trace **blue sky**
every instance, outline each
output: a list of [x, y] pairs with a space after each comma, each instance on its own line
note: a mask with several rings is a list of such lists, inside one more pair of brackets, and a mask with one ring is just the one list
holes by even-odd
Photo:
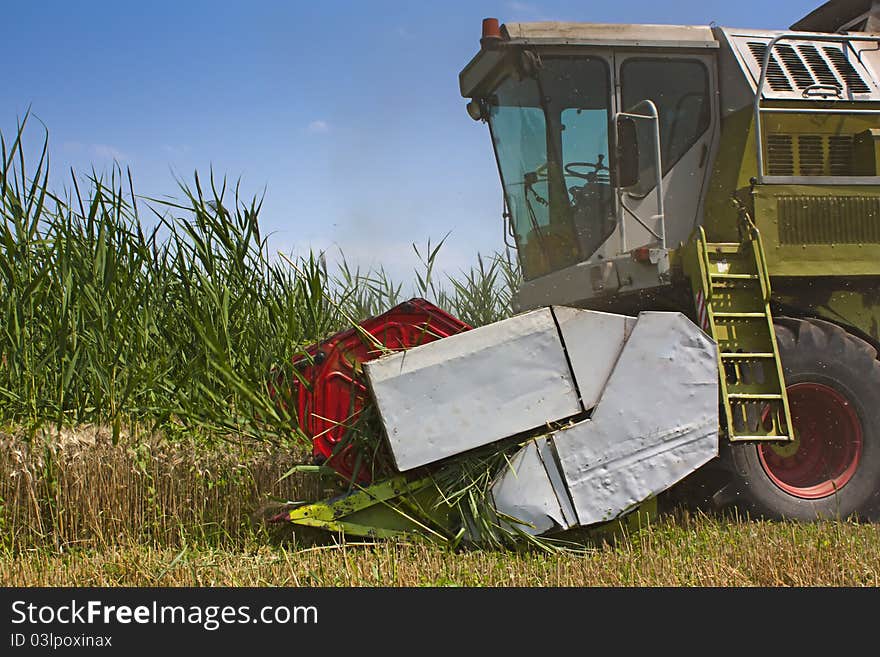
[[820, 4], [815, 0], [721, 2], [717, 0], [598, 2], [573, 1], [365, 2], [224, 2], [30, 1], [5, 0], [0, 56], [5, 64], [4, 89], [0, 97], [0, 127], [7, 136], [28, 107], [49, 127], [53, 176], [60, 187], [68, 170], [107, 169], [114, 160], [132, 169], [137, 193], [147, 196], [176, 195], [175, 174], [189, 180], [195, 168], [206, 174], [209, 168], [241, 182], [246, 195], [265, 193], [263, 228], [274, 250], [301, 253], [309, 248], [326, 249], [331, 262], [340, 247], [350, 260], [365, 267], [380, 265], [405, 281], [416, 262], [411, 243], [435, 242], [451, 231], [438, 265], [450, 273], [475, 263], [477, 254], [502, 250], [501, 193], [486, 127], [468, 118], [458, 88], [458, 73], [477, 50], [482, 17], [493, 16], [504, 22], [539, 20], [705, 24], [782, 29]]

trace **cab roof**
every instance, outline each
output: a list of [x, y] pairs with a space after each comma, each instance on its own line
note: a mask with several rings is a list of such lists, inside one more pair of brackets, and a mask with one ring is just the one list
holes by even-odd
[[659, 46], [664, 47], [717, 48], [718, 44], [709, 26], [638, 24], [617, 24], [558, 22], [535, 22], [533, 23], [507, 23], [501, 26], [501, 37], [506, 41], [523, 44], [548, 45], [574, 45], [635, 46], [642, 47]]

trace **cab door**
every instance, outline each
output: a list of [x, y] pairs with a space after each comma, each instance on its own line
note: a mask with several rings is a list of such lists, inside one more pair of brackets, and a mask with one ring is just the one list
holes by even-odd
[[[702, 218], [703, 203], [717, 146], [719, 128], [717, 90], [716, 58], [713, 54], [657, 53], [652, 51], [630, 52], [616, 51], [615, 63], [617, 104], [621, 111], [626, 111], [647, 98], [656, 105], [659, 116], [660, 147], [663, 175], [666, 245], [672, 247], [687, 238]], [[638, 185], [620, 194], [619, 220], [624, 222], [626, 241], [625, 250], [656, 243], [661, 221], [657, 216], [656, 175], [652, 148], [641, 148], [639, 155], [640, 175]], [[647, 132], [653, 127], [646, 123], [639, 127]]]

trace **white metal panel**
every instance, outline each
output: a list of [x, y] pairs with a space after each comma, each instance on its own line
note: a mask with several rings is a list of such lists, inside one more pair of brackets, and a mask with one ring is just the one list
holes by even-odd
[[544, 465], [562, 512], [566, 527], [572, 527], [578, 524], [577, 515], [560, 469], [559, 460], [552, 441], [546, 436], [536, 441], [539, 453]]
[[718, 454], [718, 379], [716, 346], [699, 328], [680, 313], [642, 312], [622, 352], [599, 403], [590, 419], [553, 434], [552, 438], [581, 526], [613, 519], [673, 485]]
[[623, 315], [592, 311], [555, 305], [552, 309], [557, 321], [562, 338], [580, 395], [583, 407], [588, 410], [595, 406], [616, 363], [628, 335], [628, 325], [631, 326], [635, 319]]
[[[812, 83], [827, 83], [834, 81], [843, 89], [841, 96], [811, 97], [815, 100], [832, 101], [875, 101], [880, 99], [880, 86], [876, 72], [866, 64], [857, 48], [875, 49], [876, 44], [845, 43], [811, 40], [809, 34], [804, 34], [802, 38], [781, 40], [774, 49], [773, 57], [774, 67], [773, 76], [780, 83], [786, 82], [790, 89], [772, 88], [769, 77], [763, 89], [762, 98], [803, 100], [805, 88], [799, 84], [795, 67], [805, 79]], [[761, 66], [750, 44], [759, 44], [765, 46], [775, 37], [786, 32], [757, 30], [746, 31], [721, 28], [731, 44], [754, 94], [760, 77]], [[853, 72], [869, 89], [864, 92], [854, 91], [847, 83], [846, 78], [835, 64], [826, 49], [835, 50], [852, 65]], [[804, 50], [809, 49], [809, 56]]]
[[405, 471], [577, 414], [582, 410], [554, 319], [549, 308], [544, 308], [366, 363], [365, 370], [398, 470]]
[[[491, 491], [496, 510], [519, 521], [514, 527], [532, 535], [538, 535], [553, 530], [565, 530], [577, 523], [565, 488], [554, 460], [545, 461], [541, 454], [547, 449], [547, 438], [540, 438], [527, 444], [510, 459], [510, 467], [505, 469], [493, 485]], [[562, 508], [564, 503], [568, 513]]]
[[707, 48], [719, 47], [709, 26], [676, 25], [579, 23], [546, 21], [526, 23], [505, 23], [501, 31], [510, 39], [532, 43], [570, 45], [623, 45], [644, 47]]

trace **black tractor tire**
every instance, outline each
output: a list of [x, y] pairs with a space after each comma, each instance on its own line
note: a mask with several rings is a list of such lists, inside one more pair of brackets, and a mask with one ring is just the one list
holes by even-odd
[[733, 477], [728, 495], [742, 509], [766, 518], [805, 521], [838, 518], [876, 519], [880, 508], [880, 364], [874, 347], [835, 324], [815, 319], [777, 318], [775, 328], [797, 442], [785, 448], [779, 445], [722, 442], [722, 457]]

